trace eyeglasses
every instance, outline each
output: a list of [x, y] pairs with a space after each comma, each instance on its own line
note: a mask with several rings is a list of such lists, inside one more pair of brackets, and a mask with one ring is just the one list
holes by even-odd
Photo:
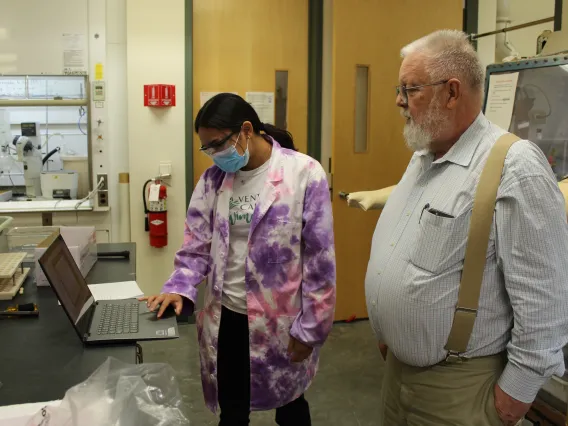
[[440, 81], [433, 83], [421, 85], [409, 87], [407, 87], [400, 85], [395, 87], [396, 89], [396, 94], [401, 96], [404, 103], [407, 104], [408, 102], [408, 92], [417, 91], [424, 87], [436, 86], [439, 85], [445, 84], [450, 80], [442, 80], [444, 81]]
[[236, 132], [231, 132], [231, 133], [222, 139], [222, 140], [210, 143], [206, 145], [202, 145], [200, 148], [200, 151], [206, 153], [207, 155], [211, 155], [220, 150], [230, 139]]

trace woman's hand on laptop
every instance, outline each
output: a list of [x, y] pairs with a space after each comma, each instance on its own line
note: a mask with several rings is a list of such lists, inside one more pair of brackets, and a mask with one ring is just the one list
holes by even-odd
[[174, 308], [176, 315], [180, 315], [182, 311], [183, 305], [183, 299], [181, 295], [168, 293], [167, 294], [163, 294], [140, 298], [139, 301], [147, 301], [147, 305], [150, 311], [153, 312], [159, 307], [157, 317], [160, 319], [170, 304]]

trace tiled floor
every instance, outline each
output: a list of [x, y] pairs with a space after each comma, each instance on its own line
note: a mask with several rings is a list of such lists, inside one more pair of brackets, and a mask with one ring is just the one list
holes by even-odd
[[[322, 352], [319, 372], [312, 386], [306, 395], [311, 407], [313, 426], [377, 426], [379, 390], [383, 372], [383, 364], [368, 322], [362, 321], [350, 324], [336, 324]], [[143, 348], [145, 362], [167, 362], [177, 371], [180, 389], [186, 401], [192, 426], [209, 426], [217, 425], [216, 417], [207, 410], [203, 401], [199, 373], [196, 332], [195, 325], [180, 326], [181, 338], [173, 341], [144, 343]], [[273, 412], [252, 413], [251, 426], [266, 426], [275, 425]]]

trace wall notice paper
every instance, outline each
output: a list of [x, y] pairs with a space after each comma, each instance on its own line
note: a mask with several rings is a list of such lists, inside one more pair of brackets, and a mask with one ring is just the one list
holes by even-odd
[[[200, 92], [200, 106], [203, 107], [206, 102], [213, 97], [220, 93], [227, 93], [227, 92], [216, 92], [210, 91], [212, 92]], [[238, 93], [236, 92], [229, 92], [228, 93], [232, 93], [238, 95]]]
[[508, 130], [510, 126], [512, 118], [515, 96], [519, 73], [509, 73], [507, 74], [495, 74], [490, 76], [489, 87], [487, 95], [487, 101], [485, 111], [485, 115], [490, 121], [504, 129]]
[[86, 71], [86, 46], [84, 34], [76, 34], [64, 33], [62, 35], [63, 57], [63, 63], [64, 73], [71, 73], [75, 71]]
[[47, 406], [58, 406], [61, 401], [49, 401], [51, 402], [33, 403], [16, 405], [6, 406], [0, 406], [0, 426], [27, 426], [30, 419], [43, 408]]
[[141, 297], [145, 294], [141, 290], [136, 281], [128, 281], [126, 282], [121, 282], [102, 284], [92, 284], [88, 286], [96, 301], [103, 300], [116, 300], [129, 299]]
[[275, 118], [275, 97], [274, 92], [246, 92], [246, 101], [250, 103], [253, 107], [259, 116], [261, 122], [263, 123], [274, 124]]

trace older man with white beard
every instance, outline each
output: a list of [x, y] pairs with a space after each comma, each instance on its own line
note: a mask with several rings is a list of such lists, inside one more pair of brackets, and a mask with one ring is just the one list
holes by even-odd
[[540, 388], [552, 374], [562, 375], [564, 371], [562, 348], [568, 341], [568, 231], [563, 198], [550, 167], [540, 149], [528, 141], [518, 141], [508, 150], [498, 190], [475, 322], [465, 353], [450, 354], [446, 348], [456, 309], [474, 197], [480, 176], [492, 146], [505, 131], [488, 121], [482, 113], [484, 70], [465, 34], [455, 31], [437, 31], [403, 48], [396, 102], [406, 120], [404, 134], [408, 147], [415, 152], [403, 177], [390, 196], [375, 230], [366, 280], [366, 295], [370, 320], [387, 364], [381, 395], [381, 426], [431, 426], [516, 425], [526, 413]]

